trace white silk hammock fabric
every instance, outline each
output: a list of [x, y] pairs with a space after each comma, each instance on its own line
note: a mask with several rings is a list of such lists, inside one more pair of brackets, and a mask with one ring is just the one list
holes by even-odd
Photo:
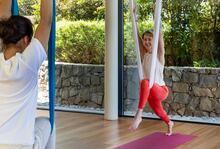
[[[153, 39], [152, 56], [151, 65], [150, 76], [149, 81], [150, 79], [149, 87], [151, 88], [153, 85], [155, 81], [155, 71], [156, 67], [157, 53], [159, 37], [159, 32], [161, 16], [162, 2], [162, 0], [156, 0], [156, 3], [154, 15], [154, 28]], [[138, 35], [137, 24], [135, 18], [136, 20], [136, 11], [134, 11], [136, 6], [136, 4], [134, 0], [130, 0], [130, 8], [132, 23], [133, 35], [135, 43], [135, 47], [136, 51], [138, 68], [139, 75], [139, 79], [142, 80], [144, 79], [143, 69], [140, 56], [140, 49], [138, 39]]]
[[135, 6], [136, 8], [136, 2], [135, 4], [134, 0], [130, 0], [130, 10], [132, 22], [133, 36], [135, 43], [136, 54], [137, 58], [137, 62], [139, 75], [139, 79], [142, 80], [144, 79], [144, 77], [142, 65], [140, 55], [140, 50], [138, 38], [138, 33], [136, 19], [137, 14], [136, 13]]

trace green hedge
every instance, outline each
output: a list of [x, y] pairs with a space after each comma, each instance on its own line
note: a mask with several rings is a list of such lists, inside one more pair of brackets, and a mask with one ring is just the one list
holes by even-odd
[[57, 23], [57, 48], [56, 57], [57, 61], [60, 61], [74, 63], [81, 63], [96, 64], [100, 64], [104, 63], [104, 53], [105, 43], [104, 26], [104, 22], [102, 21], [77, 21], [73, 22], [67, 21], [61, 21]]
[[[74, 22], [64, 20], [57, 23], [57, 48], [56, 57], [57, 61], [67, 62], [72, 63], [78, 63], [99, 64], [104, 64], [105, 40], [105, 34], [104, 21], [72, 21]], [[124, 27], [124, 64], [135, 64], [136, 58], [136, 54], [134, 48], [134, 42], [132, 34], [132, 28], [131, 23], [126, 23]], [[151, 29], [153, 22], [142, 22], [139, 24], [140, 32], [142, 32], [147, 29]]]
[[[57, 61], [73, 63], [98, 64], [104, 64], [105, 40], [105, 26], [104, 21], [72, 21], [74, 22], [64, 20], [57, 23], [57, 48], [56, 57]], [[166, 65], [176, 64], [172, 61], [177, 61], [176, 66], [182, 66], [185, 62], [180, 63], [182, 59], [193, 62], [193, 64], [183, 66], [199, 66], [202, 67], [206, 66], [211, 67], [216, 67], [220, 66], [220, 63], [218, 59], [208, 58], [209, 55], [213, 52], [210, 50], [215, 49], [212, 32], [208, 34], [205, 32], [190, 32], [192, 33], [183, 32], [185, 34], [190, 34], [186, 37], [188, 37], [187, 42], [185, 42], [183, 37], [182, 32], [177, 31], [174, 32], [170, 26], [164, 23], [163, 25], [163, 29], [165, 44], [166, 56]], [[124, 24], [124, 63], [127, 65], [132, 64], [136, 64], [136, 54], [134, 48], [134, 42], [132, 34], [132, 29], [131, 22], [129, 21]], [[141, 33], [148, 29], [152, 29], [153, 22], [145, 21], [138, 24]], [[189, 50], [190, 55], [183, 51]], [[174, 57], [169, 53], [175, 53]], [[177, 42], [174, 38], [179, 40]]]

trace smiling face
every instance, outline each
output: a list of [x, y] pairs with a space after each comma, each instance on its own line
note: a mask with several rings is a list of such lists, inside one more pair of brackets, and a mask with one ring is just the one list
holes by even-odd
[[152, 51], [153, 38], [153, 34], [150, 32], [144, 32], [143, 36], [142, 37], [142, 41], [143, 45], [146, 50], [147, 53], [151, 53]]

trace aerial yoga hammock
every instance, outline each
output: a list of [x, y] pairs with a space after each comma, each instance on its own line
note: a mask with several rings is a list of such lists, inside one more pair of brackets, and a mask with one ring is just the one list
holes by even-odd
[[[49, 111], [50, 115], [51, 131], [52, 133], [54, 126], [54, 115], [55, 97], [55, 51], [56, 47], [55, 43], [56, 39], [56, 4], [56, 0], [53, 0], [53, 13], [52, 24], [51, 28], [50, 37], [48, 45], [48, 66], [49, 72], [48, 70], [49, 80]], [[18, 15], [19, 13], [18, 5], [17, 0], [12, 0], [12, 15]]]
[[[159, 35], [160, 21], [161, 17], [160, 15], [161, 13], [162, 1], [160, 0], [159, 1], [157, 0], [156, 5], [155, 17], [154, 22], [154, 31], [153, 35], [154, 35], [152, 54], [151, 68], [150, 73], [150, 81], [149, 85], [150, 89], [152, 87], [154, 82], [155, 82], [154, 78], [155, 76], [156, 62], [157, 56], [157, 52], [158, 44], [155, 43], [158, 43]], [[140, 56], [140, 49], [138, 41], [138, 33], [136, 19], [136, 15], [134, 11], [133, 13], [133, 8], [136, 7], [134, 1], [135, 0], [131, 0], [130, 5], [131, 3], [130, 7], [132, 20], [133, 33], [135, 44], [136, 53], [137, 59], [138, 69], [139, 75], [139, 79], [142, 80], [144, 79], [143, 69]]]
[[[165, 100], [168, 95], [168, 88], [167, 88], [163, 79], [163, 70], [164, 66], [163, 66], [158, 58], [158, 53], [157, 55], [158, 49], [159, 38], [160, 26], [161, 12], [162, 4], [162, 0], [156, 0], [156, 5], [154, 17], [154, 27], [152, 49], [152, 54], [145, 51], [146, 52], [142, 61], [141, 60], [139, 42], [138, 32], [136, 20], [136, 5], [134, 1], [135, 0], [130, 0], [130, 8], [132, 21], [133, 35], [135, 43], [135, 46], [137, 58], [137, 62], [140, 82], [140, 96], [139, 101], [138, 110], [135, 116], [135, 118], [132, 124], [129, 128], [131, 130], [135, 130], [138, 126], [142, 120], [142, 115], [143, 109], [147, 101], [148, 101], [151, 108], [152, 108], [156, 115], [160, 117], [168, 126], [168, 130], [167, 135], [171, 135], [172, 133], [173, 122], [171, 121], [164, 110], [162, 106], [162, 101]], [[144, 70], [145, 65], [147, 65], [147, 69], [150, 68], [150, 72], [148, 75], [145, 68]], [[146, 60], [144, 59], [150, 60], [150, 63], [146, 62]], [[160, 48], [159, 46], [160, 50], [164, 50], [164, 47]], [[141, 44], [143, 44], [142, 41]]]

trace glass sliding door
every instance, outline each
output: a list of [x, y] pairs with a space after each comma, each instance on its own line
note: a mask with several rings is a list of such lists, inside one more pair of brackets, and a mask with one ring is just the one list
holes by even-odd
[[[139, 88], [140, 82], [137, 65], [136, 54], [132, 30], [132, 23], [131, 16], [129, 8], [129, 0], [125, 0], [124, 3], [124, 73], [123, 78], [124, 76], [123, 87], [124, 85], [123, 92], [123, 102], [124, 107], [123, 107], [125, 116], [126, 115], [134, 115], [137, 110], [138, 101], [139, 97]], [[151, 8], [152, 9], [151, 5], [154, 3], [151, 1], [147, 1], [143, 2], [137, 1], [137, 8], [138, 14], [137, 12], [139, 35], [141, 36], [142, 32], [143, 32], [148, 29], [152, 28], [152, 21], [149, 19], [153, 17]], [[147, 105], [144, 110], [145, 112], [149, 112], [151, 111]], [[146, 16], [143, 15], [146, 14]]]
[[[84, 1], [78, 0], [70, 0], [60, 1], [57, 2], [57, 34], [56, 47], [57, 45], [56, 54], [56, 107], [62, 110], [70, 110], [90, 112], [103, 112], [104, 102], [104, 64], [105, 42], [105, 21], [104, 19], [105, 9], [103, 0], [88, 0]], [[41, 93], [39, 99], [39, 104], [43, 105], [47, 104], [48, 99], [47, 95], [48, 90], [47, 85], [47, 64], [42, 69], [40, 73], [41, 78], [39, 82]]]
[[[220, 90], [219, 85], [220, 63], [219, 59], [220, 53], [220, 17], [220, 4], [216, 1], [192, 1], [188, 0], [184, 1], [172, 0], [163, 0], [162, 12], [161, 16], [163, 36], [165, 47], [165, 57], [164, 80], [169, 90], [169, 95], [162, 103], [165, 110], [173, 119], [188, 121], [194, 121], [203, 122], [220, 124], [220, 111], [219, 94]], [[123, 61], [123, 114], [130, 116], [134, 115], [136, 111], [139, 97], [139, 87], [140, 83], [137, 66], [136, 55], [134, 44], [129, 8], [129, 0], [123, 0], [124, 8], [123, 14], [124, 16], [123, 44], [124, 42]], [[137, 12], [139, 35], [141, 36], [144, 31], [153, 29], [153, 0], [141, 1], [143, 0], [137, 0]], [[147, 103], [144, 109], [144, 116], [149, 117], [157, 117], [148, 105]]]

